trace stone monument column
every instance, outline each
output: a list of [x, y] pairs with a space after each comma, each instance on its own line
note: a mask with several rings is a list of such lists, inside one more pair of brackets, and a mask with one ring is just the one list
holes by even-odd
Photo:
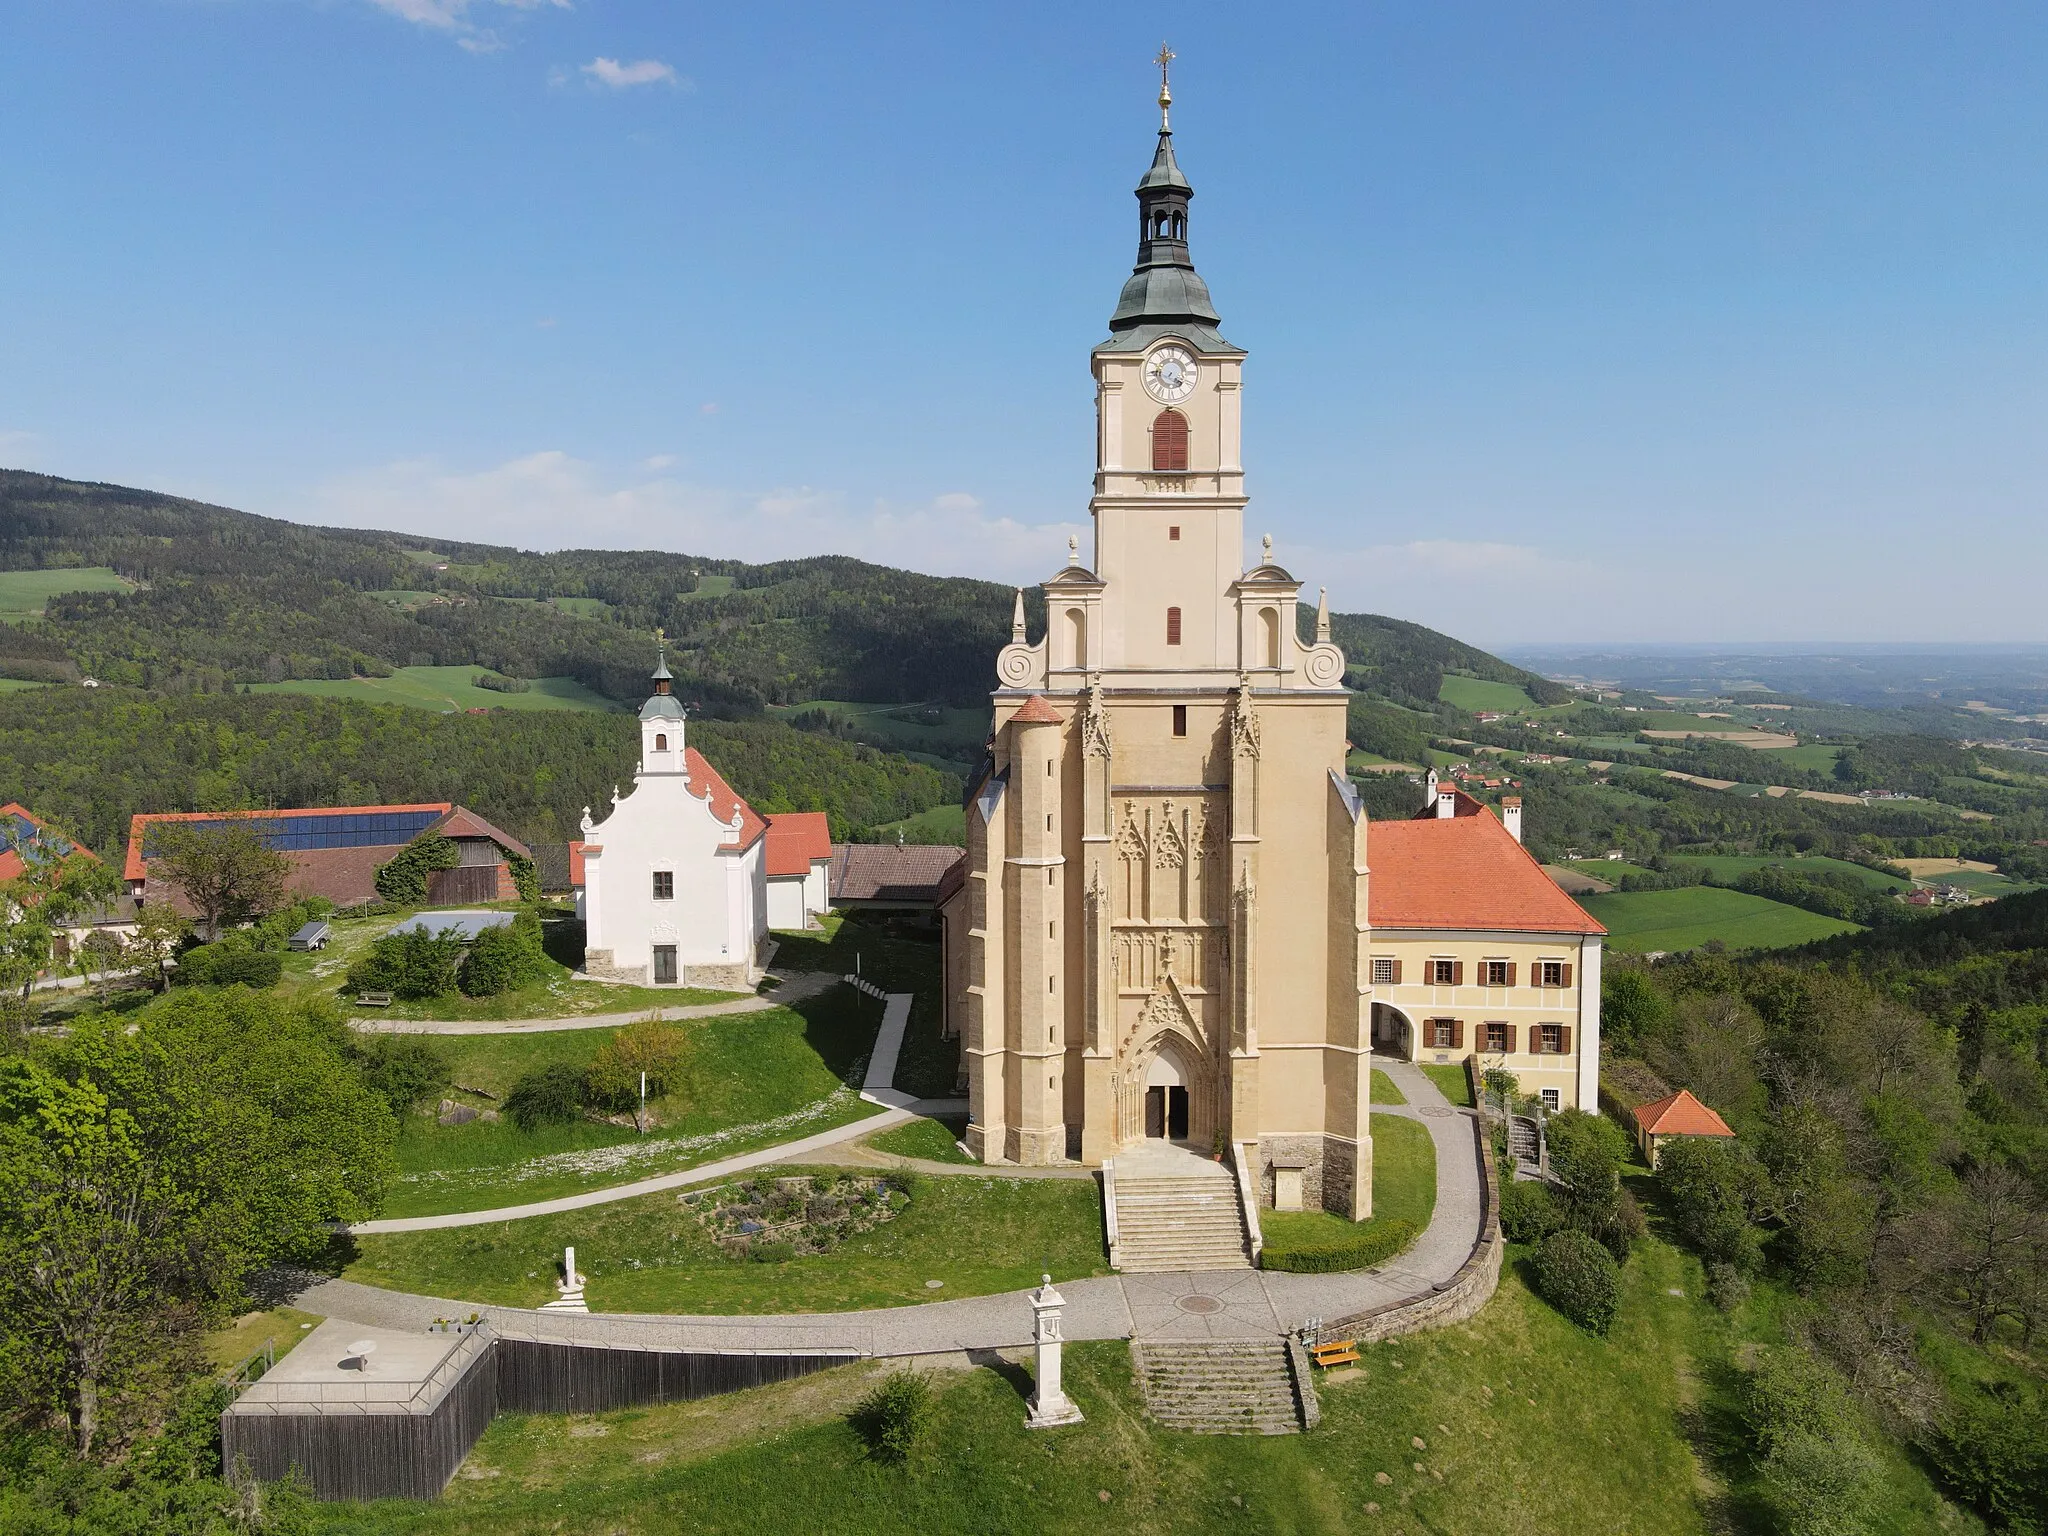
[[1052, 1285], [1050, 1273], [1045, 1273], [1041, 1290], [1032, 1293], [1036, 1358], [1036, 1390], [1030, 1403], [1026, 1428], [1054, 1427], [1082, 1422], [1083, 1414], [1064, 1393], [1061, 1382], [1061, 1314], [1065, 1300]]

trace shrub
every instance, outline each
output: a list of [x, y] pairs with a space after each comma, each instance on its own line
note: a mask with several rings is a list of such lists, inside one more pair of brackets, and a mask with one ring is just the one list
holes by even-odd
[[388, 991], [401, 1000], [420, 1000], [449, 995], [456, 990], [456, 974], [463, 947], [459, 937], [412, 930], [379, 938], [350, 969], [346, 980], [352, 990]]
[[1666, 1143], [1660, 1154], [1657, 1177], [1678, 1233], [1710, 1263], [1726, 1265], [1748, 1275], [1761, 1267], [1765, 1232], [1758, 1219], [1770, 1209], [1773, 1191], [1769, 1174], [1742, 1143], [1702, 1137], [1685, 1137]]
[[1565, 1222], [1565, 1213], [1547, 1185], [1533, 1181], [1503, 1183], [1500, 1193], [1500, 1224], [1502, 1233], [1511, 1243], [1536, 1244], [1560, 1229]]
[[1723, 1262], [1712, 1262], [1707, 1265], [1707, 1293], [1712, 1304], [1722, 1313], [1731, 1313], [1738, 1309], [1750, 1294], [1750, 1282], [1736, 1266]]
[[1606, 1248], [1618, 1264], [1625, 1263], [1636, 1245], [1647, 1233], [1647, 1224], [1638, 1202], [1630, 1191], [1622, 1189], [1609, 1207], [1601, 1213], [1587, 1231]]
[[528, 919], [531, 932], [523, 930], [517, 918], [511, 925], [486, 929], [475, 938], [460, 968], [458, 983], [463, 993], [475, 997], [493, 996], [522, 986], [544, 974], [544, 957], [539, 946], [538, 923], [528, 912], [519, 916]]
[[634, 1110], [639, 1103], [640, 1073], [646, 1072], [648, 1098], [652, 1099], [679, 1087], [691, 1037], [682, 1026], [652, 1018], [634, 1022], [619, 1030], [598, 1052], [586, 1075], [591, 1101], [618, 1112]]
[[430, 1038], [414, 1035], [371, 1036], [361, 1047], [364, 1079], [371, 1088], [386, 1100], [403, 1125], [411, 1109], [423, 1100], [437, 1096], [451, 1082], [451, 1067], [445, 1050]]
[[1777, 1528], [1787, 1536], [1860, 1536], [1869, 1530], [1882, 1470], [1873, 1452], [1859, 1439], [1834, 1439], [1799, 1428], [1782, 1438], [1763, 1459], [1762, 1476], [1767, 1495], [1778, 1516]]
[[2005, 1389], [1996, 1396], [1984, 1391], [1972, 1392], [1972, 1399], [1944, 1415], [1926, 1447], [1945, 1484], [1960, 1499], [2007, 1531], [2040, 1531], [2048, 1528], [2048, 1404], [2012, 1401], [2017, 1389]]
[[1554, 1233], [1540, 1245], [1533, 1264], [1537, 1292], [1567, 1318], [1594, 1333], [1604, 1335], [1610, 1327], [1619, 1302], [1619, 1267], [1608, 1250], [1588, 1234], [1574, 1229]]
[[1265, 1269], [1299, 1273], [1333, 1273], [1357, 1270], [1380, 1263], [1400, 1252], [1416, 1239], [1418, 1230], [1414, 1223], [1402, 1219], [1369, 1226], [1351, 1239], [1331, 1244], [1292, 1249], [1267, 1246], [1261, 1252], [1261, 1264]]
[[176, 984], [222, 986], [239, 984], [260, 990], [273, 986], [282, 978], [283, 958], [279, 954], [254, 950], [246, 944], [225, 941], [199, 946], [181, 956], [173, 980]]
[[907, 1461], [918, 1451], [930, 1429], [935, 1409], [929, 1385], [921, 1375], [911, 1371], [899, 1371], [889, 1376], [857, 1406], [850, 1420], [875, 1459], [899, 1464]]
[[586, 1098], [584, 1072], [566, 1063], [554, 1063], [526, 1073], [514, 1083], [504, 1103], [504, 1112], [522, 1131], [531, 1131], [548, 1124], [570, 1123], [579, 1118]]

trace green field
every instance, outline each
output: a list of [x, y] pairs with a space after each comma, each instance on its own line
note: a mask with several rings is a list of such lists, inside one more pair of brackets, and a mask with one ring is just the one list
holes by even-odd
[[0, 692], [18, 691], [24, 689], [46, 687], [52, 685], [43, 682], [6, 678], [0, 678]]
[[1794, 748], [1775, 748], [1759, 749], [1760, 760], [1771, 762], [1782, 762], [1801, 769], [1822, 774], [1832, 774], [1841, 749], [1838, 744], [1816, 743], [1806, 743]]
[[733, 575], [722, 573], [702, 574], [698, 579], [698, 585], [693, 591], [675, 594], [679, 600], [729, 595], [734, 587]]
[[927, 755], [957, 767], [959, 762], [975, 760], [987, 739], [991, 721], [987, 708], [957, 708], [926, 704], [888, 705], [836, 700], [815, 700], [800, 704], [769, 707], [770, 716], [790, 723], [795, 717], [829, 715], [837, 727], [858, 739], [895, 751]]
[[1440, 685], [1439, 700], [1459, 709], [1471, 712], [1487, 711], [1522, 712], [1535, 708], [1535, 702], [1521, 686], [1454, 674], [1445, 674]]
[[1857, 930], [1857, 926], [1737, 891], [1703, 886], [1661, 891], [1618, 892], [1577, 898], [1582, 906], [1609, 930], [1609, 949], [1622, 953], [1680, 952], [1718, 939], [1731, 950], [1782, 948]]
[[312, 679], [249, 685], [253, 693], [292, 693], [376, 703], [399, 704], [442, 712], [477, 709], [622, 711], [623, 707], [568, 677], [535, 678], [525, 693], [503, 693], [474, 686], [474, 680], [484, 669], [472, 666], [424, 666], [399, 668], [391, 677], [338, 680]]
[[965, 812], [962, 806], [950, 803], [931, 808], [914, 816], [880, 826], [875, 829], [880, 840], [886, 842], [896, 841], [900, 832], [902, 842], [913, 844], [966, 846]]
[[1668, 861], [1675, 866], [1700, 866], [1717, 881], [1732, 884], [1742, 876], [1758, 868], [1775, 867], [1794, 875], [1830, 873], [1849, 876], [1874, 890], [1893, 892], [1906, 890], [1907, 883], [1862, 865], [1826, 857], [1746, 856], [1695, 856], [1672, 854]]
[[[566, 1243], [578, 1249], [578, 1269], [591, 1276], [590, 1301], [593, 1311], [749, 1314], [847, 1310], [894, 1306], [1021, 1289], [1036, 1283], [1043, 1271], [1065, 1280], [1108, 1272], [1099, 1190], [1093, 1179], [1007, 1179], [965, 1173], [913, 1176], [910, 1203], [900, 1215], [824, 1254], [770, 1263], [727, 1255], [667, 1191], [571, 1213], [481, 1227], [361, 1237], [347, 1279], [465, 1301], [531, 1307], [553, 1296], [556, 1260]], [[814, 1171], [778, 1165], [769, 1176]]]
[[558, 596], [553, 598], [502, 597], [497, 600], [531, 605], [553, 607], [556, 611], [580, 617], [602, 619], [608, 616], [613, 606], [601, 599], [582, 597], [566, 597]]
[[82, 567], [76, 568], [0, 571], [0, 620], [42, 616], [48, 599], [57, 595], [74, 592], [125, 592], [134, 590], [134, 584], [108, 567]]
[[2017, 880], [1998, 872], [1966, 870], [1930, 876], [1925, 883], [1933, 885], [1952, 885], [1968, 892], [1973, 896], [1997, 898], [2026, 892], [2037, 888], [2033, 883]]
[[1616, 883], [1625, 875], [1654, 873], [1645, 867], [1627, 860], [1582, 859], [1563, 861], [1561, 866], [1610, 883]]

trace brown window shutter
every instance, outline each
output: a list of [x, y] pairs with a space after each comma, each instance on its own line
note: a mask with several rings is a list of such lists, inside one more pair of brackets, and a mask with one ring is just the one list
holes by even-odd
[[1402, 981], [1402, 961], [1396, 958], [1392, 963], [1392, 984], [1399, 985]]
[[1462, 986], [1464, 982], [1464, 961], [1453, 961], [1452, 980], [1452, 986]]
[[1571, 1028], [1567, 1025], [1560, 1025], [1559, 1030], [1559, 1051], [1563, 1054], [1569, 1054], [1571, 1050]]
[[1561, 968], [1561, 980], [1560, 985], [1567, 988], [1572, 985], [1573, 969], [1572, 964], [1566, 963]]
[[1452, 1020], [1452, 1049], [1462, 1049], [1464, 1045], [1464, 1024], [1462, 1020]]
[[1189, 431], [1187, 418], [1176, 411], [1169, 409], [1161, 412], [1155, 419], [1152, 430], [1152, 469], [1158, 472], [1182, 472], [1188, 468]]
[[1167, 645], [1177, 645], [1181, 644], [1181, 609], [1177, 607], [1169, 607], [1167, 611]]
[[1511, 987], [1517, 984], [1518, 965], [1511, 961], [1507, 963], [1506, 984]]
[[1505, 1027], [1505, 1051], [1509, 1054], [1515, 1053], [1517, 1046], [1517, 1026], [1508, 1023]]

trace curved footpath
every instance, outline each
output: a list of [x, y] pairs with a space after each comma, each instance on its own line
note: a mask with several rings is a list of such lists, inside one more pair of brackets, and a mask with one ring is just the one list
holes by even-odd
[[670, 1022], [773, 1009], [815, 995], [837, 982], [839, 978], [817, 973], [791, 973], [772, 995], [744, 995], [719, 1003], [641, 1009], [636, 1011], [524, 1020], [413, 1020], [374, 1016], [354, 1016], [348, 1022], [357, 1032], [445, 1035], [505, 1035], [621, 1027], [653, 1017]]
[[[1441, 1295], [1464, 1272], [1486, 1235], [1482, 1137], [1475, 1134], [1474, 1112], [1454, 1108], [1423, 1072], [1408, 1063], [1379, 1062], [1410, 1102], [1374, 1111], [1418, 1119], [1429, 1131], [1436, 1151], [1437, 1195], [1431, 1222], [1413, 1248], [1379, 1269], [1342, 1274], [1304, 1275], [1255, 1270], [1119, 1275], [1062, 1282], [1067, 1339], [1271, 1337], [1294, 1329], [1314, 1318], [1338, 1319]], [[308, 1312], [397, 1329], [420, 1329], [438, 1318], [481, 1314], [506, 1337], [632, 1348], [790, 1352], [839, 1350], [889, 1357], [1028, 1345], [1033, 1335], [1028, 1291], [861, 1312], [747, 1317], [536, 1312], [391, 1291], [330, 1279], [308, 1287], [292, 1303]], [[846, 1139], [911, 1117], [900, 1107], [832, 1134]], [[754, 1154], [747, 1165], [803, 1157], [817, 1137]], [[423, 1218], [411, 1223], [370, 1223], [356, 1231], [413, 1230], [420, 1226], [468, 1224], [465, 1218]], [[709, 1165], [642, 1184], [667, 1188], [721, 1176]], [[511, 1219], [502, 1211], [482, 1214], [484, 1220]], [[598, 1199], [572, 1195], [568, 1201], [592, 1205]], [[1198, 1297], [1199, 1308], [1182, 1307], [1182, 1300]]]

